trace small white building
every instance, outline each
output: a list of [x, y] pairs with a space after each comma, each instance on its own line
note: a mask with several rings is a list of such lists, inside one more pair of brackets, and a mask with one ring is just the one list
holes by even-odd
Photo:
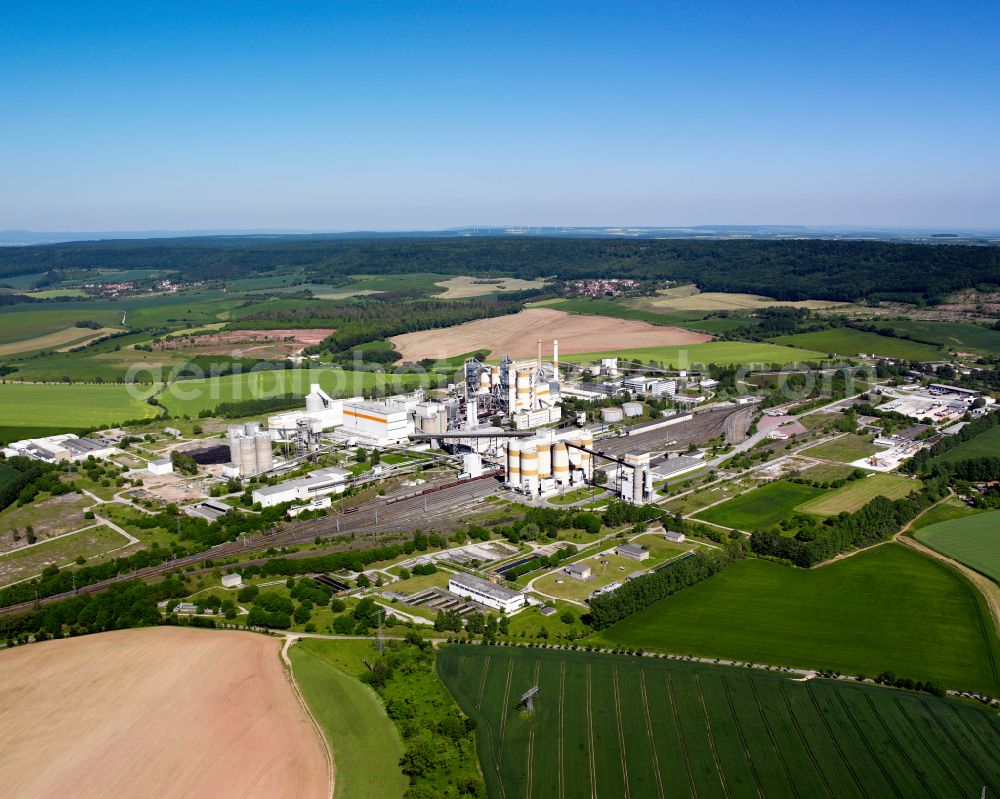
[[640, 561], [648, 559], [650, 554], [648, 550], [644, 546], [629, 544], [622, 544], [617, 547], [616, 551], [619, 556]]
[[238, 573], [231, 573], [229, 574], [222, 575], [221, 579], [221, 583], [224, 588], [238, 588], [242, 586], [242, 576]]
[[150, 474], [159, 475], [169, 474], [173, 472], [173, 463], [168, 457], [151, 461], [147, 465], [147, 470]]
[[591, 567], [582, 563], [574, 563], [566, 566], [563, 570], [565, 574], [580, 580], [585, 580], [590, 578], [592, 573]]
[[525, 606], [526, 602], [526, 597], [524, 593], [488, 581], [468, 574], [453, 574], [449, 580], [449, 591], [452, 593], [482, 605], [509, 613]]
[[676, 543], [683, 543], [686, 539], [686, 535], [680, 532], [668, 530], [665, 530], [664, 533], [666, 540]]

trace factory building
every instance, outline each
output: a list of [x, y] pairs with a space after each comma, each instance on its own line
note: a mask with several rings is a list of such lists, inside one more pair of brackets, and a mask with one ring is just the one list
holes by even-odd
[[2, 451], [8, 457], [21, 456], [56, 464], [61, 461], [79, 462], [91, 457], [101, 459], [109, 457], [119, 451], [113, 444], [98, 439], [80, 438], [75, 434], [61, 434], [53, 436], [11, 442]]
[[449, 580], [449, 592], [483, 605], [507, 613], [515, 611], [525, 606], [527, 600], [525, 594], [468, 574], [453, 574]]
[[[414, 430], [414, 423], [410, 421], [410, 414], [405, 402], [388, 400], [384, 402], [354, 401], [345, 401], [343, 405], [343, 424], [342, 433], [360, 438], [376, 446], [384, 447], [405, 441]], [[420, 403], [414, 401], [414, 411]]]
[[313, 383], [305, 399], [305, 410], [276, 414], [268, 418], [268, 426], [272, 439], [288, 441], [292, 440], [297, 436], [302, 420], [307, 419], [311, 430], [318, 426], [320, 432], [343, 424], [343, 401], [334, 399], [321, 389], [320, 385]]
[[541, 344], [539, 339], [537, 358], [527, 361], [515, 361], [505, 355], [499, 365], [487, 365], [475, 358], [467, 360], [464, 367], [465, 385], [466, 418], [469, 430], [477, 426], [481, 416], [489, 417], [497, 414], [509, 417], [521, 413], [538, 411], [551, 408], [559, 402], [560, 390], [558, 351], [558, 342], [554, 341], [551, 361], [542, 361]]
[[332, 467], [317, 470], [302, 478], [286, 481], [273, 486], [264, 486], [254, 490], [251, 499], [263, 507], [272, 507], [289, 501], [315, 501], [319, 498], [343, 491], [347, 480], [351, 473], [346, 470]]
[[273, 469], [273, 457], [270, 433], [261, 430], [258, 422], [248, 422], [240, 425], [230, 425], [228, 432], [231, 464], [238, 470], [241, 477], [255, 476]]

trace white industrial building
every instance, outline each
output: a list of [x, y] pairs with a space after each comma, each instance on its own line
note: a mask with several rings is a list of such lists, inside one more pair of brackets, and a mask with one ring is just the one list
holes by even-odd
[[309, 425], [311, 431], [326, 431], [343, 424], [343, 401], [331, 398], [317, 383], [313, 383], [305, 399], [305, 410], [288, 412], [274, 415], [268, 418], [268, 429], [273, 439], [289, 441], [296, 437], [303, 422]]
[[405, 442], [411, 434], [415, 432], [415, 426], [410, 417], [411, 409], [415, 414], [417, 406], [423, 404], [423, 397], [419, 396], [410, 398], [388, 398], [383, 402], [357, 400], [345, 401], [343, 405], [343, 425], [340, 432], [345, 435], [354, 436], [374, 446], [383, 447]]
[[607, 407], [600, 410], [602, 421], [606, 424], [611, 424], [621, 422], [624, 417], [624, 411], [619, 407]]
[[293, 501], [312, 501], [320, 497], [335, 493], [340, 493], [344, 490], [346, 481], [351, 474], [348, 470], [332, 467], [317, 470], [304, 477], [269, 486], [263, 486], [254, 490], [251, 497], [255, 504], [259, 503], [263, 507], [271, 507]]
[[617, 547], [616, 551], [619, 556], [640, 561], [648, 559], [650, 555], [649, 551], [644, 547], [638, 545], [628, 544], [622, 544]]
[[221, 580], [221, 584], [223, 588], [238, 588], [242, 586], [242, 575], [236, 572], [222, 575]]
[[67, 433], [42, 438], [28, 439], [12, 442], [3, 449], [4, 455], [8, 457], [22, 456], [51, 463], [66, 461], [76, 462], [85, 460], [89, 457], [100, 459], [106, 458], [118, 452], [117, 447], [111, 443], [97, 439], [81, 438], [75, 434]]
[[449, 580], [449, 592], [480, 604], [506, 613], [510, 613], [524, 607], [527, 601], [524, 593], [493, 583], [481, 578], [466, 574], [453, 574]]
[[228, 435], [231, 462], [239, 471], [240, 476], [245, 477], [254, 476], [270, 471], [273, 467], [273, 461], [272, 442], [270, 433], [261, 430], [258, 422], [248, 422], [244, 424], [229, 426]]

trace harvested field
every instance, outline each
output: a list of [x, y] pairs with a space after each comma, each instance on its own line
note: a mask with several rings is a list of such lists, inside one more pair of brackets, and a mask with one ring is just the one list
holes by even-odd
[[0, 763], [0, 777], [6, 794], [24, 799], [63, 796], [86, 799], [109, 797], [226, 796], [299, 799], [329, 797], [331, 788], [326, 748], [288, 679], [279, 660], [279, 641], [250, 633], [205, 631], [164, 627], [111, 632], [30, 645], [0, 654], [0, 726], [5, 732], [5, 756]]
[[435, 283], [446, 291], [436, 296], [440, 299], [460, 299], [490, 294], [496, 292], [518, 291], [539, 288], [545, 285], [545, 280], [527, 280], [509, 277], [492, 279], [466, 276], [459, 276]]
[[409, 333], [392, 338], [393, 345], [402, 355], [403, 359], [415, 361], [425, 358], [443, 358], [480, 349], [490, 349], [493, 357], [507, 354], [514, 358], [533, 357], [537, 352], [536, 339], [542, 339], [544, 357], [551, 357], [552, 339], [558, 339], [560, 355], [592, 352], [596, 347], [608, 350], [695, 344], [711, 340], [711, 336], [673, 327], [651, 325], [645, 322], [570, 314], [548, 308], [530, 308], [516, 314], [474, 321], [451, 327]]
[[96, 339], [115, 332], [119, 332], [119, 328], [102, 328], [98, 330], [77, 327], [73, 326], [44, 335], [8, 343], [0, 344], [0, 356], [4, 356], [41, 350], [56, 349], [63, 353], [71, 347], [80, 346]]
[[[93, 500], [81, 494], [69, 493], [62, 495], [38, 500], [20, 507], [15, 504], [0, 512], [0, 553], [25, 545], [26, 528], [30, 525], [34, 534], [39, 541], [79, 529], [90, 524], [83, 516], [85, 508], [94, 504]], [[16, 530], [20, 540], [13, 539]]]
[[663, 290], [654, 297], [637, 298], [628, 302], [631, 308], [656, 311], [691, 311], [750, 310], [777, 306], [818, 309], [849, 305], [849, 303], [813, 300], [795, 301], [781, 301], [760, 295], [722, 292], [699, 292], [696, 287], [689, 285]]
[[237, 355], [261, 358], [281, 358], [300, 352], [303, 348], [317, 344], [333, 332], [331, 328], [307, 328], [301, 329], [237, 330], [213, 333], [209, 335], [191, 336], [174, 336], [153, 345], [154, 349], [179, 351], [195, 355]]

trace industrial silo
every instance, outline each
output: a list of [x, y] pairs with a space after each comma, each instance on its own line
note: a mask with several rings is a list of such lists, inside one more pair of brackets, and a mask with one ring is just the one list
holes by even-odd
[[[593, 469], [593, 459], [590, 452], [580, 452], [581, 458], [581, 467], [587, 479], [592, 479]], [[592, 433], [589, 429], [585, 429], [580, 432], [580, 445], [589, 449], [593, 449], [593, 437]]]
[[537, 444], [538, 466], [538, 474], [539, 478], [548, 477], [552, 476], [552, 466], [551, 457], [552, 449], [551, 444], [547, 443]]
[[259, 473], [268, 471], [272, 468], [273, 462], [273, 455], [270, 436], [265, 432], [258, 432], [253, 438], [255, 450], [256, 471]]
[[510, 440], [507, 446], [507, 481], [510, 486], [515, 487], [519, 486], [521, 482], [520, 467], [520, 444], [515, 440]]
[[518, 370], [516, 374], [516, 408], [519, 410], [530, 409], [530, 393], [531, 375], [529, 370]]
[[564, 485], [569, 482], [569, 467], [568, 450], [565, 442], [556, 442], [552, 448], [552, 460], [553, 476], [559, 484]]
[[228, 437], [230, 449], [230, 460], [236, 467], [241, 467], [241, 459], [240, 440], [243, 434], [243, 425], [230, 425], [228, 431]]
[[243, 436], [237, 439], [239, 447], [239, 462], [241, 475], [246, 476], [256, 475], [258, 472], [256, 461], [256, 451], [254, 438], [247, 436]]
[[538, 459], [537, 450], [534, 446], [524, 448], [521, 452], [521, 471], [522, 485], [532, 494], [538, 494]]

